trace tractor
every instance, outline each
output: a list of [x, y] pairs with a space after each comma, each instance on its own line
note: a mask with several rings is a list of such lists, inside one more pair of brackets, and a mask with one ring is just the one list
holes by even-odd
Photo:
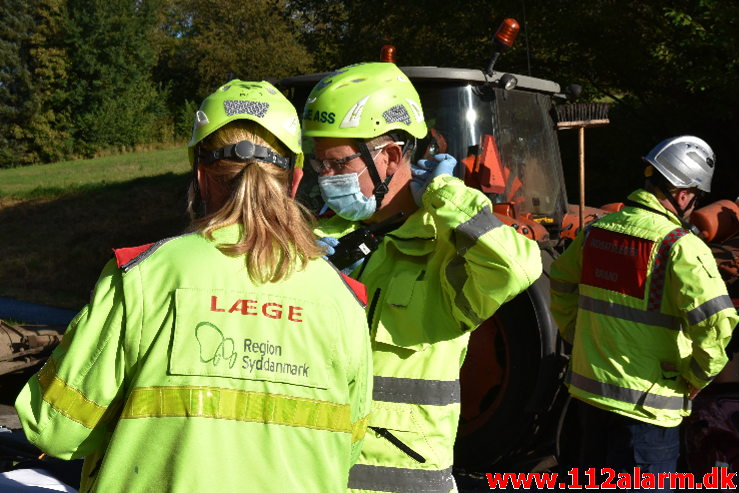
[[[455, 173], [469, 185], [480, 190], [490, 198], [497, 218], [540, 244], [545, 273], [528, 290], [506, 304], [472, 333], [461, 375], [461, 415], [455, 451], [455, 471], [507, 471], [534, 472], [555, 469], [572, 452], [562, 433], [572, 418], [566, 414], [569, 398], [562, 382], [569, 357], [549, 312], [549, 266], [583, 226], [607, 213], [621, 209], [623, 204], [606, 204], [599, 207], [586, 207], [583, 201], [584, 128], [607, 123], [607, 104], [571, 103], [579, 93], [577, 85], [563, 89], [554, 81], [493, 70], [499, 54], [512, 46], [519, 26], [514, 19], [505, 19], [494, 36], [495, 51], [487, 69], [448, 68], [425, 66], [399, 66], [419, 92], [429, 132], [417, 147], [415, 160], [442, 152], [454, 155], [461, 164]], [[574, 128], [580, 131], [580, 205], [568, 204], [558, 138], [558, 129]], [[314, 85], [328, 73], [316, 73], [283, 79], [280, 86], [300, 111]], [[307, 167], [297, 197], [316, 213], [322, 206], [315, 174]], [[395, 46], [385, 45], [379, 60], [395, 62]]]

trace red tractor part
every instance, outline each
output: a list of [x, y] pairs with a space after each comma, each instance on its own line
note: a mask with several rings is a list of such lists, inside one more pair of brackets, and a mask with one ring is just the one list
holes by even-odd
[[[568, 212], [563, 216], [561, 236], [567, 238], [574, 239], [577, 234], [580, 230], [580, 206], [568, 203]], [[609, 213], [618, 211], [622, 209], [624, 204], [619, 202], [606, 204], [599, 208], [593, 207], [587, 207], [583, 208], [584, 225], [586, 226], [601, 217]]]
[[715, 242], [719, 243], [739, 233], [739, 205], [729, 200], [720, 200], [715, 202], [694, 211], [690, 218], [691, 223], [697, 227], [706, 242]]

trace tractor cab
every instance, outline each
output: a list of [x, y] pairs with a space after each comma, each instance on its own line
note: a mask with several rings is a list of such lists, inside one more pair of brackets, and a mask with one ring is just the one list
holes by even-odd
[[[455, 174], [469, 186], [480, 190], [490, 198], [496, 217], [540, 244], [545, 273], [564, 242], [563, 226], [571, 215], [566, 194], [553, 105], [554, 98], [566, 98], [557, 83], [524, 75], [493, 71], [497, 51], [486, 70], [424, 66], [399, 67], [418, 90], [429, 132], [416, 148], [413, 161], [440, 153], [449, 153], [459, 161]], [[497, 313], [472, 332], [466, 359], [461, 369], [461, 414], [455, 450], [455, 471], [518, 471], [542, 470], [555, 464], [558, 453], [558, 423], [567, 398], [561, 383], [566, 365], [566, 358], [549, 311], [549, 284], [547, 275], [543, 275], [526, 291], [502, 306]], [[298, 109], [302, 109], [311, 90], [328, 72], [286, 78], [279, 84]], [[317, 213], [323, 206], [315, 172], [307, 166], [296, 198]], [[506, 19], [495, 36], [496, 46], [502, 51], [512, 44], [516, 25], [514, 19]], [[384, 46], [380, 60], [393, 62], [395, 50], [392, 46]], [[305, 139], [304, 150], [310, 154], [310, 139]]]
[[[419, 93], [429, 131], [416, 148], [415, 160], [441, 153], [452, 154], [459, 162], [455, 174], [470, 186], [479, 189], [491, 199], [496, 216], [519, 232], [539, 242], [547, 272], [556, 245], [568, 207], [552, 104], [553, 98], [561, 92], [557, 83], [524, 75], [468, 69], [415, 66], [400, 67], [413, 83]], [[462, 407], [455, 456], [455, 467], [470, 470], [495, 467], [528, 470], [536, 464], [551, 460], [555, 446], [555, 433], [562, 395], [559, 384], [565, 362], [557, 345], [556, 329], [548, 311], [548, 279], [543, 275], [530, 289], [502, 307], [497, 314], [472, 333], [467, 357], [461, 371]], [[280, 85], [298, 109], [302, 109], [311, 89], [327, 72], [283, 79]], [[314, 171], [307, 166], [296, 198], [317, 213], [323, 205]], [[304, 150], [310, 154], [310, 139], [305, 139]]]
[[[491, 77], [479, 70], [433, 67], [400, 67], [419, 92], [429, 133], [418, 145], [414, 160], [440, 153], [449, 153], [458, 160], [457, 175], [469, 185], [484, 192], [493, 202], [496, 213], [506, 222], [513, 225], [523, 234], [542, 242], [556, 240], [567, 210], [567, 200], [556, 131], [556, 124], [551, 116], [552, 96], [559, 93], [559, 85], [553, 82], [522, 75], [494, 72]], [[287, 78], [280, 83], [298, 109], [302, 107], [311, 89], [326, 73]], [[315, 211], [322, 206], [314, 172], [306, 167], [298, 198]]]

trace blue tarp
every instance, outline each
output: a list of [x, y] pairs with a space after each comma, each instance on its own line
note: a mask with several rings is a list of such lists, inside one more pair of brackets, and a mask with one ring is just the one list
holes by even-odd
[[9, 298], [0, 297], [0, 319], [5, 319], [19, 321], [29, 324], [60, 325], [67, 325], [76, 314], [76, 311], [31, 303], [16, 300]]

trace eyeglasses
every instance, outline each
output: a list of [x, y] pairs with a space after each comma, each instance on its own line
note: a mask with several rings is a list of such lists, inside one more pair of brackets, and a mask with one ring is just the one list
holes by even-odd
[[[348, 163], [361, 156], [361, 153], [355, 153], [348, 156], [340, 158], [324, 159], [318, 159], [313, 155], [307, 156], [309, 163], [316, 173], [320, 174], [332, 170], [337, 173], [341, 173]], [[403, 145], [405, 143], [401, 141], [390, 141], [371, 148], [370, 152], [382, 149], [391, 144]]]

